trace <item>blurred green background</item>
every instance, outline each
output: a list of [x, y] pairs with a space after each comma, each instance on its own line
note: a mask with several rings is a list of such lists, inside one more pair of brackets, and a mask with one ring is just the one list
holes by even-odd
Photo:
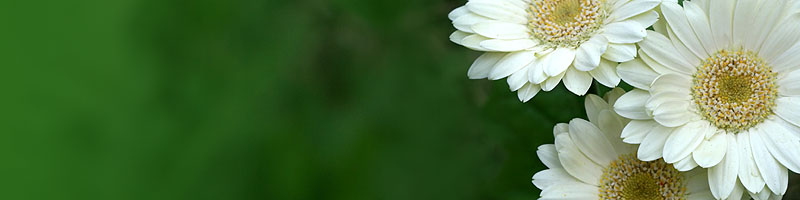
[[504, 81], [467, 80], [467, 68], [479, 54], [447, 41], [453, 29], [445, 14], [463, 4], [463, 0], [416, 0], [394, 1], [349, 0], [194, 0], [127, 0], [23, 1], [0, 1], [1, 90], [0, 145], [0, 199], [444, 199], [535, 199], [539, 192], [530, 182], [531, 175], [544, 168], [535, 155], [536, 146], [552, 142], [552, 125], [585, 115], [582, 100], [560, 86], [553, 92], [540, 94], [529, 103], [520, 103]]

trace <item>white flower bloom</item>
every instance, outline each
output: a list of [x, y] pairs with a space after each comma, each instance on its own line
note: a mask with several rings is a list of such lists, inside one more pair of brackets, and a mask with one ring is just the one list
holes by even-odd
[[[640, 161], [636, 155], [636, 145], [624, 144], [620, 138], [621, 132], [629, 120], [621, 117], [614, 112], [612, 106], [624, 91], [618, 88], [606, 94], [605, 100], [595, 95], [588, 95], [585, 103], [589, 121], [574, 118], [569, 124], [559, 124], [554, 128], [555, 144], [540, 145], [536, 154], [548, 168], [535, 174], [532, 181], [534, 185], [542, 190], [541, 199], [599, 199], [603, 200], [616, 199], [703, 199], [714, 199], [708, 187], [706, 170], [700, 168], [686, 172], [677, 171], [673, 166], [660, 160], [650, 161]], [[740, 189], [737, 196], [740, 200], [744, 190]]]
[[755, 199], [778, 198], [787, 190], [788, 170], [800, 173], [800, 83], [800, 18], [798, 2], [793, 0], [686, 0], [683, 7], [674, 3], [665, 3], [660, 7], [665, 20], [654, 25], [656, 32], [650, 32], [640, 44], [639, 58], [619, 65], [617, 69], [620, 77], [636, 89], [624, 95], [615, 103], [615, 110], [621, 115], [634, 120], [626, 126], [622, 134], [625, 142], [640, 145], [638, 151], [639, 159], [649, 161], [661, 158], [682, 170], [692, 169], [698, 166], [709, 169], [709, 183], [715, 198], [726, 198], [741, 184]]
[[641, 41], [646, 33], [645, 29], [657, 21], [659, 14], [654, 10], [663, 0], [470, 0], [465, 5], [452, 11], [449, 16], [457, 30], [450, 37], [451, 41], [474, 50], [486, 52], [473, 63], [468, 72], [468, 77], [472, 79], [487, 79], [496, 80], [508, 77], [507, 81], [512, 91], [518, 91], [518, 98], [525, 103], [541, 90], [550, 91], [563, 79], [565, 86], [575, 94], [584, 95], [595, 78], [599, 83], [614, 88], [620, 81], [615, 68], [618, 62], [629, 61], [636, 56], [636, 47], [633, 43]]

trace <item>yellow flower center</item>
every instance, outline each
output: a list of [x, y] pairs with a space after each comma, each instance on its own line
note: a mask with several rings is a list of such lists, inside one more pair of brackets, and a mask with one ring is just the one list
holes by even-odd
[[604, 4], [604, 0], [533, 0], [528, 10], [529, 16], [529, 21], [528, 25], [532, 32], [534, 38], [552, 46], [572, 47], [576, 47], [590, 38], [595, 31], [599, 28], [605, 16]]
[[748, 129], [762, 122], [773, 113], [772, 110], [775, 106], [775, 101], [777, 97], [776, 75], [770, 66], [753, 53], [748, 51], [729, 51], [723, 50], [704, 61], [694, 75], [692, 91], [693, 99], [703, 117], [719, 128], [727, 131], [736, 132]]
[[647, 162], [639, 160], [632, 154], [627, 154], [619, 157], [604, 169], [599, 189], [600, 199], [604, 200], [617, 199], [652, 200], [668, 200], [686, 199], [686, 185], [685, 180], [681, 173], [675, 169], [671, 164], [668, 164], [661, 160]]

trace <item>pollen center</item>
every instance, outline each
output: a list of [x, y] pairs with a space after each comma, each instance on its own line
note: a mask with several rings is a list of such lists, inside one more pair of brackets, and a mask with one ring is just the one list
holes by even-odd
[[541, 41], [545, 44], [553, 46], [570, 47], [576, 47], [590, 38], [595, 31], [599, 28], [605, 16], [604, 1], [600, 0], [533, 0], [528, 10], [529, 16], [529, 21], [528, 25], [532, 33], [532, 37]]
[[777, 97], [776, 76], [771, 67], [755, 54], [749, 51], [729, 51], [723, 50], [703, 62], [694, 76], [692, 91], [693, 99], [701, 115], [717, 127], [726, 131], [737, 132], [748, 129], [762, 122], [773, 113], [772, 110], [775, 106], [775, 101]]
[[615, 199], [656, 200], [669, 200], [686, 199], [686, 184], [683, 175], [669, 164], [659, 160], [647, 162], [639, 160], [632, 154], [619, 156], [618, 159], [610, 163], [604, 170], [599, 189], [600, 199], [604, 200]]

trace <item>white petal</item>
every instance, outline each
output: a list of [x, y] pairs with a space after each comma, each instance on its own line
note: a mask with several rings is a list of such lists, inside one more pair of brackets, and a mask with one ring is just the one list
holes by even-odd
[[585, 95], [588, 90], [591, 87], [593, 78], [588, 72], [580, 71], [573, 68], [568, 68], [565, 76], [563, 82], [567, 89], [573, 93], [579, 95]]
[[796, 173], [800, 173], [800, 139], [794, 136], [786, 129], [781, 125], [770, 120], [766, 120], [759, 126], [761, 134], [759, 134], [771, 155], [785, 167]]
[[604, 53], [608, 45], [608, 41], [601, 35], [596, 35], [589, 40], [585, 42], [577, 49], [576, 56], [574, 61], [574, 65], [576, 69], [583, 71], [589, 71], [597, 67], [600, 63], [601, 57]]
[[555, 137], [559, 135], [557, 134], [564, 133], [568, 132], [568, 126], [570, 126], [566, 123], [559, 123], [555, 125], [553, 129], [554, 134], [554, 138]]
[[661, 6], [662, 12], [671, 30], [675, 31], [676, 35], [685, 46], [698, 57], [703, 58], [709, 57], [708, 56], [707, 52], [701, 44], [699, 40], [692, 30], [687, 18], [679, 4], [672, 4], [666, 3]]
[[735, 7], [736, 1], [724, 1], [712, 0], [710, 2], [709, 13], [709, 19], [712, 31], [713, 37], [717, 39], [715, 41], [718, 47], [723, 47], [729, 45], [732, 38], [732, 27], [733, 11]]
[[611, 108], [609, 107], [611, 106], [600, 97], [596, 95], [592, 94], [590, 94], [585, 97], [584, 105], [586, 112], [589, 121], [597, 125], [598, 120], [598, 116], [600, 112], [600, 111]]
[[670, 91], [660, 92], [653, 94], [644, 107], [649, 110], [656, 110], [660, 106], [665, 103], [672, 102], [687, 102], [691, 101], [692, 97], [691, 95], [677, 92]]
[[461, 31], [463, 31], [469, 33], [476, 33], [472, 29], [471, 27], [476, 24], [479, 23], [493, 21], [492, 19], [472, 13], [469, 13], [462, 15], [455, 19], [452, 23], [455, 28]]
[[480, 42], [480, 46], [490, 50], [495, 51], [509, 52], [518, 51], [534, 47], [537, 43], [530, 39], [517, 39], [513, 40], [495, 39], [487, 40]]
[[525, 39], [530, 37], [528, 31], [530, 30], [524, 25], [498, 21], [491, 21], [487, 22], [483, 22], [472, 25], [471, 28], [472, 30], [481, 35], [489, 38], [504, 39]]
[[507, 82], [511, 91], [516, 91], [523, 87], [527, 82], [528, 84], [527, 76], [528, 78], [528, 69], [524, 68], [522, 68], [508, 77]]
[[587, 184], [596, 184], [602, 173], [602, 166], [598, 165], [585, 156], [577, 147], [575, 143], [571, 140], [569, 135], [563, 134], [556, 137], [555, 142], [556, 147], [561, 164], [569, 174]]
[[508, 54], [500, 60], [489, 74], [489, 79], [496, 80], [504, 78], [521, 69], [525, 66], [532, 62], [535, 58], [535, 52], [531, 51], [522, 51], [518, 52], [513, 52]]
[[772, 191], [778, 194], [784, 194], [787, 188], [788, 176], [788, 170], [784, 167], [776, 160], [773, 157], [768, 151], [765, 143], [758, 134], [765, 134], [762, 130], [749, 131], [749, 137], [754, 160], [768, 188]]
[[635, 44], [621, 44], [609, 43], [605, 53], [601, 57], [611, 61], [618, 62], [626, 62], [632, 60], [637, 55], [637, 50]]
[[[800, 23], [797, 23], [800, 17], [800, 15], [797, 15], [790, 20], [786, 20], [775, 29], [766, 39], [759, 52], [760, 56], [770, 63], [778, 63], [781, 61], [776, 59], [779, 56], [783, 54], [789, 50], [793, 45], [798, 44], [798, 38], [800, 38]], [[797, 67], [797, 63], [792, 63], [796, 65]]]
[[610, 91], [606, 92], [606, 93], [604, 96], [604, 98], [612, 108], [609, 108], [613, 110], [613, 106], [619, 98], [620, 97], [625, 94], [625, 90], [624, 90], [621, 88], [615, 88]]
[[698, 147], [704, 137], [709, 125], [708, 122], [702, 121], [694, 121], [696, 122], [691, 122], [683, 126], [677, 128], [671, 133], [664, 146], [664, 160], [668, 163], [674, 163], [686, 157]]
[[539, 85], [537, 84], [527, 83], [521, 88], [517, 92], [519, 100], [523, 102], [526, 102], [533, 98], [541, 89]]
[[692, 82], [688, 77], [677, 74], [664, 74], [655, 79], [651, 85], [650, 89], [651, 93], [672, 92], [676, 92], [682, 94], [690, 94], [691, 82]]
[[631, 91], [620, 97], [614, 105], [614, 110], [620, 115], [627, 118], [633, 119], [644, 120], [652, 118], [647, 112], [644, 106], [647, 101], [650, 97], [649, 93], [647, 91], [636, 89]]
[[796, 84], [800, 82], [800, 70], [795, 70], [790, 72], [789, 72], [784, 76], [780, 78], [777, 83], [778, 87], [779, 95], [784, 96], [800, 96], [800, 84]]
[[[776, 114], [786, 121], [796, 126], [800, 126], [800, 97], [779, 97], [776, 101], [777, 108], [773, 110]], [[797, 84], [796, 82], [792, 84]]]
[[[647, 11], [650, 11], [661, 3], [661, 0], [638, 0], [636, 1], [632, 1], [627, 3], [616, 9], [610, 14], [609, 19], [616, 21], [621, 21], [640, 14]], [[645, 27], [650, 25], [646, 25]]]
[[452, 33], [449, 38], [453, 42], [460, 45], [464, 38], [472, 34], [461, 31], [456, 31]]
[[635, 43], [641, 41], [647, 34], [644, 28], [638, 22], [634, 21], [622, 21], [609, 24], [604, 27], [604, 31], [602, 35], [606, 37], [610, 43]]
[[601, 166], [605, 166], [618, 157], [618, 155], [611, 143], [608, 141], [603, 132], [591, 123], [582, 119], [574, 119], [570, 121], [569, 128], [569, 135], [572, 140], [585, 155], [593, 161]]
[[552, 52], [546, 55], [543, 61], [543, 69], [545, 73], [549, 76], [554, 76], [559, 74], [565, 71], [572, 63], [575, 58], [576, 52], [574, 49], [564, 48], [557, 48]]
[[[648, 66], [653, 70], [659, 74], [682, 73], [680, 74], [690, 75], [687, 73], [683, 72], [679, 72], [670, 68], [667, 67], [657, 62], [646, 53], [640, 48], [638, 52], [639, 58]], [[639, 43], [640, 46], [643, 43]]]
[[708, 169], [709, 177], [708, 175], [709, 185], [713, 195], [718, 198], [727, 198], [733, 190], [736, 183], [737, 174], [739, 170], [739, 148], [734, 135], [732, 134], [718, 134], [714, 137], [721, 137], [724, 143], [727, 143], [727, 147], [722, 151], [728, 151], [722, 161], [717, 165]]
[[563, 168], [561, 165], [560, 161], [558, 160], [558, 156], [557, 151], [554, 144], [546, 144], [539, 146], [536, 152], [537, 153], [537, 157], [541, 160], [544, 165], [551, 169], [558, 169]]
[[679, 171], [684, 172], [689, 171], [697, 167], [698, 165], [690, 155], [689, 155], [673, 164], [674, 168]]
[[644, 27], [649, 27], [653, 25], [658, 21], [659, 17], [659, 15], [657, 11], [651, 10], [633, 17], [629, 18], [629, 20], [635, 21], [639, 23]]
[[[747, 34], [750, 32], [755, 31], [754, 27], [753, 22], [755, 16], [756, 9], [754, 9], [758, 7], [758, 1], [753, 1], [741, 0], [743, 1], [738, 1], [734, 11], [733, 20], [733, 25], [732, 30], [733, 36], [732, 41], [733, 39], [735, 45], [744, 45], [746, 40], [748, 39]], [[757, 23], [763, 23], [762, 21]]]
[[645, 161], [652, 161], [661, 158], [663, 154], [663, 150], [667, 140], [674, 128], [670, 128], [661, 126], [656, 126], [649, 131], [644, 139], [639, 146], [638, 153], [637, 152], [638, 159]]
[[464, 46], [473, 50], [480, 51], [490, 51], [480, 46], [480, 43], [486, 40], [487, 40], [491, 39], [477, 34], [472, 34], [462, 39], [460, 45]]
[[704, 140], [696, 150], [691, 154], [698, 165], [704, 168], [708, 168], [716, 165], [721, 162], [726, 153], [727, 144], [730, 142], [726, 140], [733, 135], [723, 134], [714, 134], [714, 136], [707, 140]]
[[693, 66], [698, 66], [702, 63], [701, 59], [704, 60], [707, 58], [701, 58], [699, 57], [695, 54], [684, 44], [680, 41], [671, 27], [667, 27], [666, 30], [668, 38], [671, 38], [671, 42], [677, 53], [677, 54], [682, 56], [686, 61], [688, 63]]
[[470, 12], [466, 7], [467, 6], [462, 6], [455, 9], [448, 14], [448, 17], [451, 21], [454, 20], [459, 17]]
[[602, 60], [597, 68], [594, 69], [588, 72], [596, 80], [603, 85], [607, 87], [612, 88], [616, 87], [619, 83], [621, 79], [617, 74], [616, 69], [617, 63], [612, 62], [607, 60]]
[[[753, 29], [749, 31], [745, 40], [745, 47], [754, 51], [759, 52], [762, 45], [767, 37], [774, 37], [773, 35], [776, 23], [782, 21], [779, 17], [784, 14], [782, 10], [788, 5], [784, 4], [789, 1], [763, 1], [759, 3], [759, 8], [756, 8], [758, 11], [752, 20], [757, 23], [750, 24]], [[797, 19], [793, 19], [791, 23], [797, 24]], [[780, 27], [784, 29], [788, 27]], [[789, 43], [791, 41], [783, 41]]]
[[576, 199], [588, 199], [595, 198], [599, 195], [597, 187], [593, 185], [582, 183], [563, 183], [551, 186], [541, 192], [541, 200], [554, 199], [561, 199], [565, 200]]
[[483, 54], [475, 60], [471, 67], [469, 68], [468, 73], [468, 77], [471, 79], [483, 79], [488, 77], [489, 73], [499, 60], [503, 58], [507, 53], [499, 53], [489, 52]]
[[737, 142], [739, 146], [740, 150], [740, 163], [738, 175], [739, 178], [744, 187], [751, 193], [756, 193], [760, 191], [765, 187], [765, 183], [755, 163], [751, 147], [749, 135], [751, 133], [743, 132], [736, 135]]
[[797, 70], [800, 66], [800, 56], [796, 56], [800, 53], [800, 43], [797, 43], [792, 47], [787, 50], [781, 55], [774, 59], [773, 66], [773, 70], [779, 72], [792, 71]]
[[653, 111], [653, 118], [660, 124], [664, 126], [671, 127], [677, 127], [685, 124], [692, 120], [692, 114], [688, 110], [691, 105], [689, 101], [674, 101], [672, 102], [667, 102], [660, 105]]
[[637, 88], [645, 90], [649, 90], [650, 86], [653, 82], [659, 75], [639, 59], [635, 59], [630, 61], [619, 64], [616, 69], [619, 77], [627, 83]]
[[659, 126], [659, 124], [653, 120], [634, 120], [627, 124], [621, 133], [620, 137], [623, 138], [624, 142], [632, 144], [638, 144], [642, 142], [649, 132], [651, 130], [657, 126]]
[[573, 184], [580, 184], [579, 180], [576, 179], [568, 174], [565, 170], [561, 169], [548, 169], [536, 173], [532, 178], [532, 183], [538, 188], [543, 190], [560, 183]]
[[529, 82], [533, 83], [540, 84], [546, 80], [547, 80], [548, 76], [544, 73], [544, 62], [543, 62], [545, 57], [538, 57], [527, 68], [529, 69], [528, 76]]
[[494, 19], [516, 23], [521, 24], [527, 23], [526, 12], [525, 10], [517, 7], [505, 1], [469, 1], [466, 5], [469, 10], [480, 15]]
[[708, 54], [711, 55], [715, 54], [718, 48], [716, 44], [715, 39], [712, 35], [711, 28], [706, 14], [703, 9], [693, 2], [689, 1], [684, 2], [684, 6], [685, 14], [692, 29], [693, 29], [696, 36], [699, 40]]
[[620, 139], [620, 134], [624, 126], [624, 123], [621, 118], [615, 113], [611, 110], [607, 109], [599, 112], [597, 124], [601, 131], [614, 148], [618, 154], [629, 154], [635, 152], [635, 146], [623, 143]]
[[697, 67], [686, 62], [686, 61], [682, 56], [678, 54], [672, 45], [671, 41], [659, 33], [653, 32], [651, 30], [642, 42], [638, 43], [643, 51], [651, 58], [660, 64], [672, 70], [686, 74], [693, 74]]
[[550, 91], [556, 87], [561, 81], [564, 76], [565, 76], [566, 72], [562, 72], [562, 73], [553, 77], [550, 77], [546, 79], [546, 81], [541, 84], [542, 88], [542, 90], [546, 91]]

